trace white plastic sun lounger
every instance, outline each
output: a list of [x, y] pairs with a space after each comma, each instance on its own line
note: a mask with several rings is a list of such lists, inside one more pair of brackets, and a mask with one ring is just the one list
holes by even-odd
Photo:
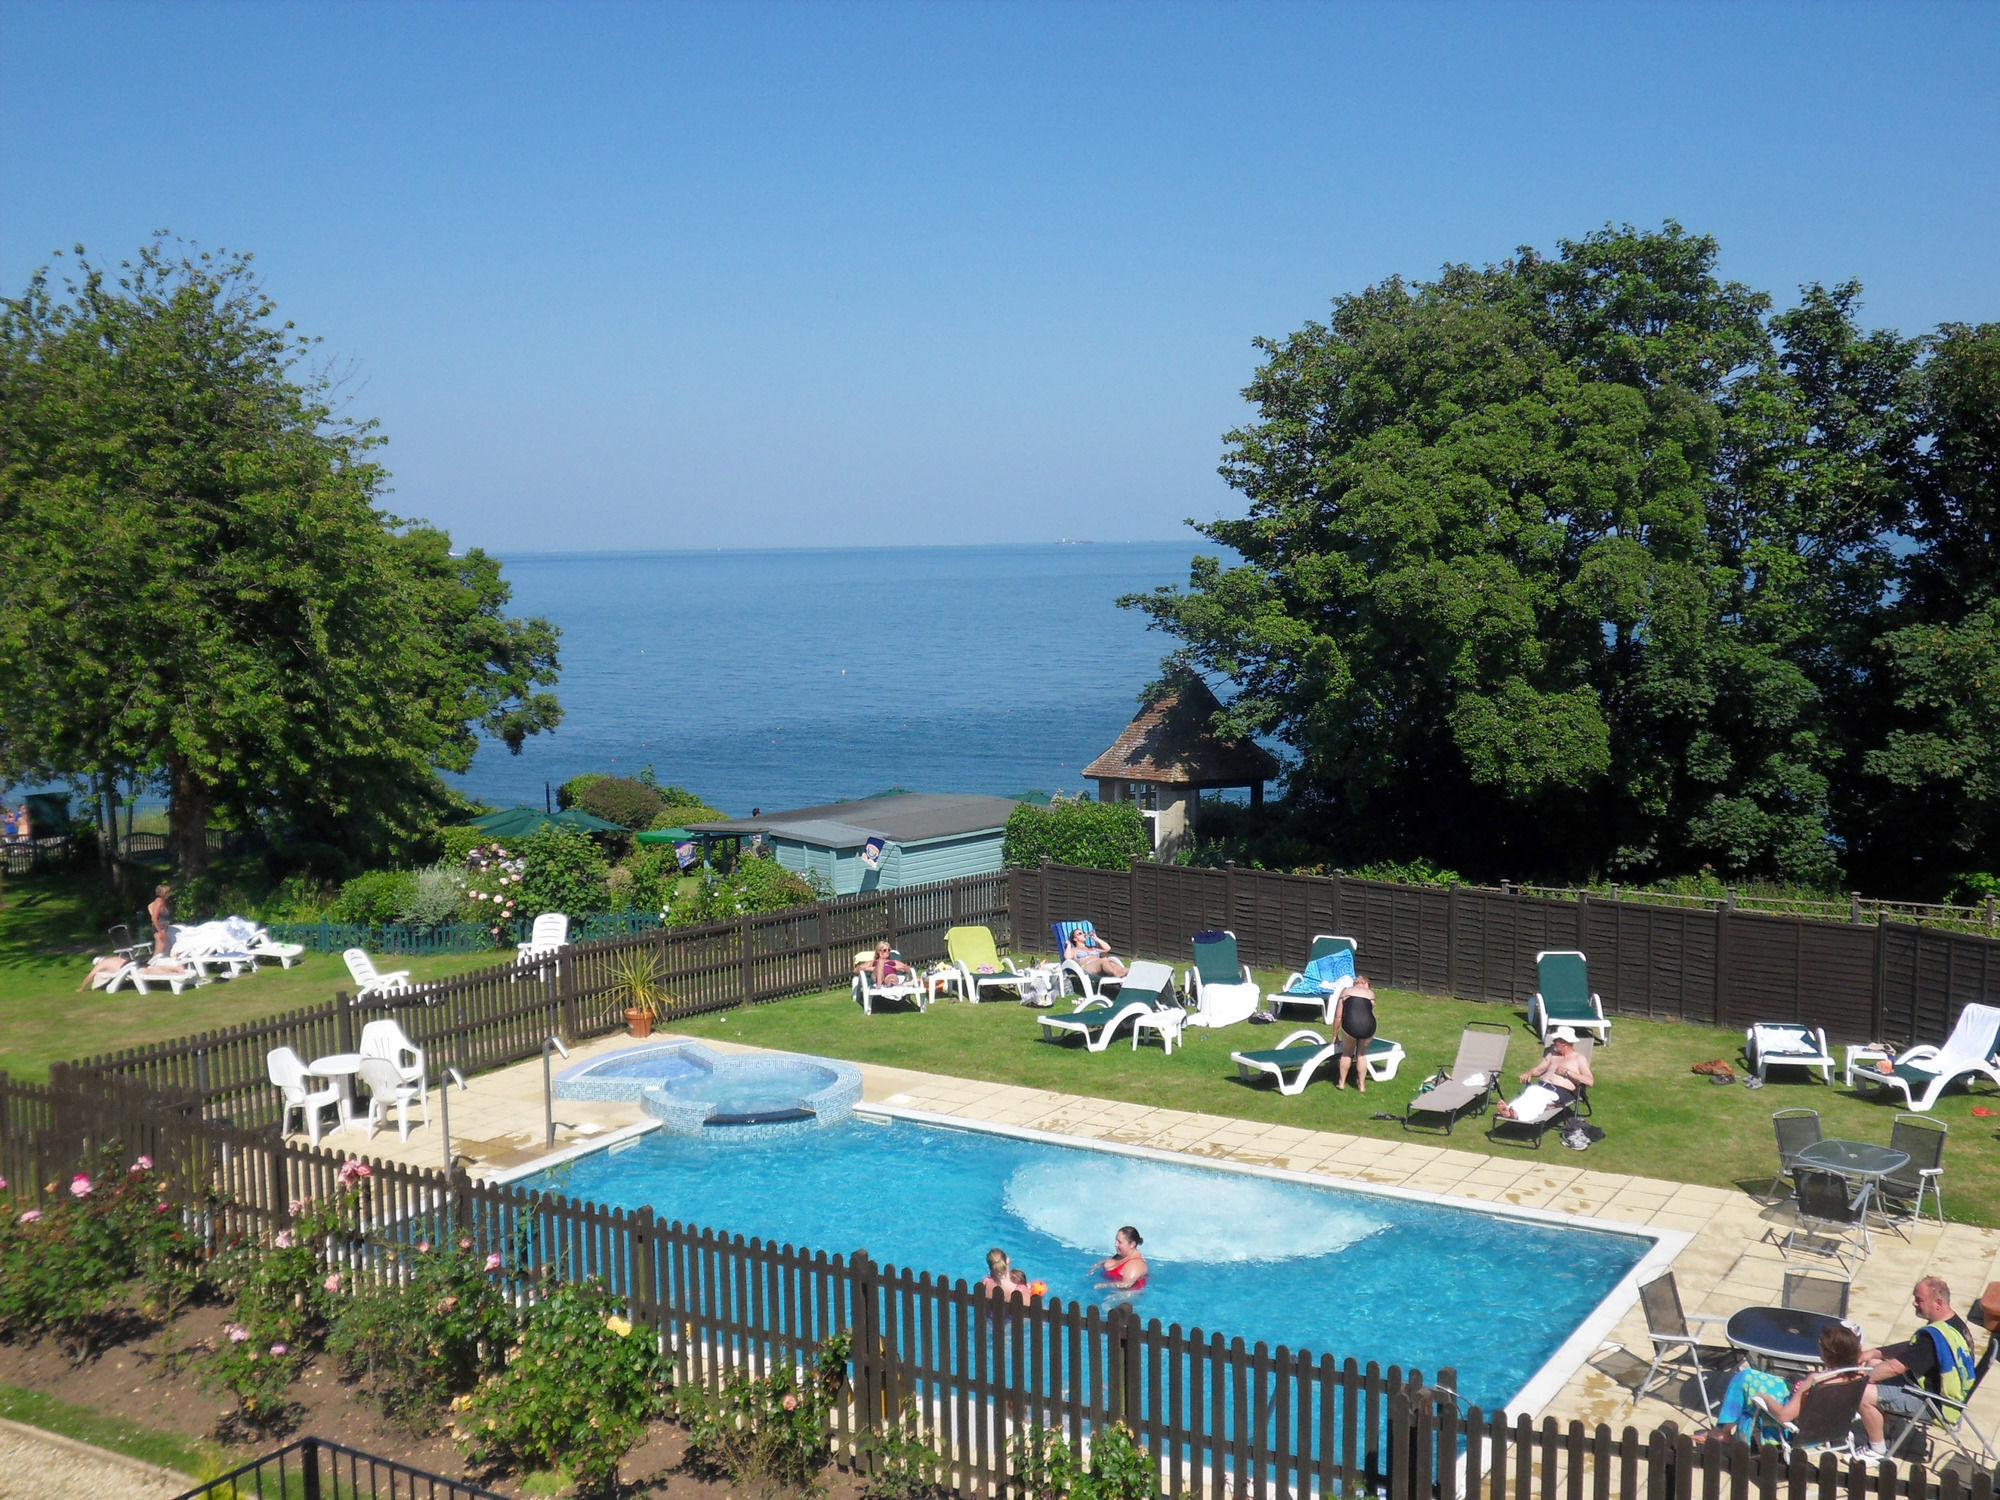
[[1981, 1004], [1968, 1004], [1961, 1013], [1952, 1033], [1942, 1046], [1920, 1045], [1906, 1050], [1896, 1059], [1892, 1073], [1857, 1068], [1851, 1075], [1854, 1085], [1900, 1094], [1908, 1109], [1918, 1113], [1930, 1110], [1950, 1083], [1976, 1075], [1987, 1078], [2000, 1088], [2000, 1068], [1994, 1065], [1994, 1051], [2000, 1043], [2000, 1009]]

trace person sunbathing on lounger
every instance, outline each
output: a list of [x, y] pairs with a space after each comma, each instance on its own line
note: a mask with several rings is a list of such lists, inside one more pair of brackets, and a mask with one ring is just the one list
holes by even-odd
[[1549, 1050], [1535, 1067], [1519, 1075], [1520, 1081], [1529, 1086], [1513, 1100], [1500, 1103], [1495, 1112], [1503, 1119], [1540, 1120], [1552, 1111], [1567, 1108], [1574, 1104], [1582, 1088], [1592, 1086], [1595, 1081], [1589, 1064], [1575, 1048], [1575, 1033], [1569, 1027], [1559, 1026], [1552, 1032]]
[[868, 974], [872, 983], [878, 987], [886, 987], [911, 976], [913, 972], [909, 965], [894, 957], [890, 943], [884, 940], [877, 943], [872, 961], [864, 961], [856, 967]]
[[1091, 928], [1079, 927], [1071, 931], [1063, 957], [1078, 964], [1087, 973], [1094, 976], [1126, 977], [1126, 966], [1112, 954], [1101, 938]]

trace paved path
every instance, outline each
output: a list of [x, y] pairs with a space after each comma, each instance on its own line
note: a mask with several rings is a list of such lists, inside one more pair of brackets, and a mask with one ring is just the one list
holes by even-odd
[[152, 1465], [15, 1422], [0, 1420], [0, 1500], [168, 1500], [194, 1486], [194, 1481]]

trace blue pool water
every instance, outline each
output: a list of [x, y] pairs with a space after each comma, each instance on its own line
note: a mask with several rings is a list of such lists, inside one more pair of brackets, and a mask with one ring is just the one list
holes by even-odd
[[1651, 1246], [1648, 1238], [1509, 1220], [1497, 1215], [965, 1130], [853, 1120], [756, 1148], [658, 1132], [522, 1180], [521, 1185], [608, 1205], [652, 1207], [660, 1217], [842, 1254], [863, 1247], [881, 1263], [976, 1280], [988, 1247], [1003, 1246], [1021, 1268], [1064, 1300], [1096, 1300], [1091, 1269], [1123, 1222], [1141, 1228], [1153, 1276], [1133, 1310], [1165, 1324], [1425, 1370], [1456, 1365], [1462, 1395], [1490, 1410], [1511, 1397]]

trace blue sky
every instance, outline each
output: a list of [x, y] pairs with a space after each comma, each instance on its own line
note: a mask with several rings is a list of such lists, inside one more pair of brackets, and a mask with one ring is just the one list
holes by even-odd
[[1787, 298], [1802, 280], [1862, 279], [1871, 320], [1905, 330], [2000, 317], [2000, 5], [1223, 5], [0, 5], [0, 289], [76, 241], [113, 260], [158, 228], [256, 254], [282, 310], [352, 373], [352, 411], [382, 421], [398, 513], [430, 516], [463, 540], [501, 550], [1165, 538], [1236, 503], [1214, 470], [1256, 357], [1249, 341], [1322, 315], [1332, 295], [1620, 222], [1679, 221], [1721, 239], [1725, 272]]

